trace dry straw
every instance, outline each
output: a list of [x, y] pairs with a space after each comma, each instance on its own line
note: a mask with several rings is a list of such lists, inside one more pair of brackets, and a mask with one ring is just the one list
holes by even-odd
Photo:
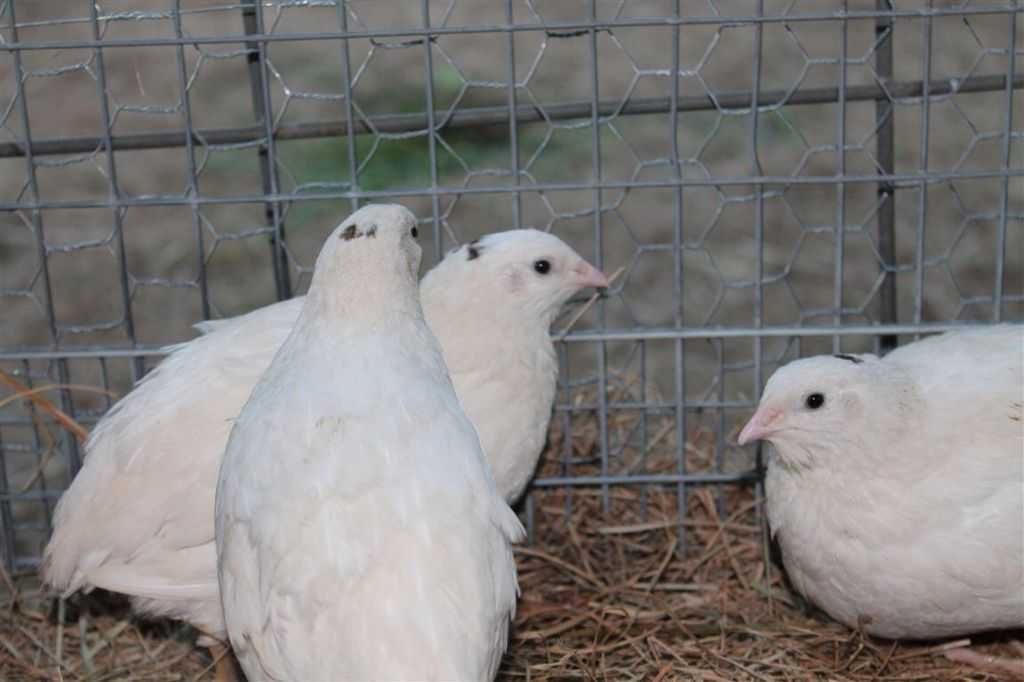
[[[680, 538], [676, 492], [654, 487], [612, 487], [610, 512], [604, 514], [598, 489], [544, 490], [534, 492], [535, 542], [516, 550], [522, 594], [500, 680], [735, 680], [936, 681], [1013, 679], [1024, 650], [1006, 639], [980, 643], [968, 652], [969, 639], [937, 645], [898, 644], [871, 638], [836, 624], [805, 606], [785, 585], [778, 569], [766, 562], [757, 502], [750, 486], [725, 488], [720, 503], [707, 487], [691, 493]], [[42, 592], [34, 575], [12, 576], [0, 574], [0, 680], [213, 680], [214, 663], [205, 651], [194, 646], [195, 631], [170, 623], [147, 623], [132, 619], [123, 600], [101, 593], [60, 602]], [[594, 457], [596, 414], [574, 415], [568, 434], [556, 419], [542, 466], [546, 474], [558, 474], [564, 446], [582, 460]], [[673, 458], [657, 456], [659, 447], [674, 452], [674, 433], [661, 424], [643, 456], [645, 471], [672, 470]], [[714, 454], [706, 432], [694, 432], [687, 447], [692, 471], [709, 466]], [[615, 414], [608, 428], [628, 430], [636, 416]]]

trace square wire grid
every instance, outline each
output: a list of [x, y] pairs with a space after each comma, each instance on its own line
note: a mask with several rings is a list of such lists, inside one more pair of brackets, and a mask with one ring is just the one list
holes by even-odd
[[427, 230], [427, 268], [455, 243], [501, 229], [532, 227], [553, 231], [618, 279], [610, 292], [563, 337], [557, 324], [562, 371], [552, 448], [524, 510], [532, 532], [533, 502], [547, 491], [578, 491], [558, 498], [571, 513], [574, 495], [597, 493], [609, 512], [617, 486], [641, 491], [630, 503], [643, 506], [652, 487], [674, 492], [682, 551], [688, 490], [759, 481], [760, 455], [733, 445], [735, 432], [774, 366], [816, 352], [883, 350], [918, 333], [965, 323], [1024, 319], [1024, 140], [1019, 2], [678, 0], [219, 1], [130, 0], [89, 2], [7, 0], [0, 4], [0, 362], [6, 393], [0, 395], [0, 545], [7, 570], [33, 568], [49, 533], [53, 506], [81, 464], [81, 443], [49, 413], [12, 396], [19, 385], [35, 390], [87, 428], [160, 358], [162, 345], [190, 338], [195, 320], [233, 315], [305, 291], [319, 243], [343, 215], [369, 201], [399, 200], [417, 212]]

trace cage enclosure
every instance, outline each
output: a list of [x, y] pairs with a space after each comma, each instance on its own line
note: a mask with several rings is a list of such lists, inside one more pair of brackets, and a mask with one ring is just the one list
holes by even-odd
[[[956, 671], [911, 648], [896, 655], [797, 611], [769, 557], [759, 506], [762, 453], [735, 440], [773, 369], [797, 357], [823, 352], [882, 352], [926, 332], [1024, 319], [1024, 124], [1022, 10], [1017, 2], [930, 0], [429, 0], [402, 2], [371, 0], [5, 0], [0, 5], [0, 561], [9, 576], [32, 575], [51, 529], [53, 507], [82, 464], [86, 431], [202, 319], [230, 317], [305, 292], [319, 245], [345, 215], [368, 202], [401, 202], [418, 215], [426, 270], [454, 246], [489, 232], [524, 227], [552, 231], [615, 279], [604, 297], [572, 303], [555, 326], [561, 374], [548, 447], [522, 512], [531, 537], [520, 553], [524, 598], [504, 675], [554, 678], [561, 674], [669, 679], [703, 667], [735, 680], [782, 674], [765, 662], [773, 642], [789, 641], [788, 666], [859, 661], [838, 675], [885, 674], [925, 661], [936, 678]], [[66, 665], [50, 659], [98, 646], [104, 635], [68, 625], [65, 644], [29, 655], [36, 620], [4, 641], [22, 641], [24, 655], [0, 652], [11, 676], [60, 669], [67, 678], [100, 672], [115, 643]], [[743, 613], [815, 623], [757, 636]], [[740, 643], [713, 656], [684, 642], [704, 638]], [[207, 665], [186, 647], [180, 665]]]

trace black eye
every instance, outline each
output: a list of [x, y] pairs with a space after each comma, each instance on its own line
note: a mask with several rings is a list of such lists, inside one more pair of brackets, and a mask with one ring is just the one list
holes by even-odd
[[414, 226], [411, 230], [411, 236], [414, 238], [418, 238], [418, 229]]
[[812, 393], [806, 397], [805, 404], [808, 409], [816, 410], [822, 407], [825, 402], [825, 396], [821, 393]]
[[551, 269], [551, 265], [549, 261], [545, 259], [541, 259], [534, 262], [533, 267], [536, 272], [543, 275], [548, 273]]

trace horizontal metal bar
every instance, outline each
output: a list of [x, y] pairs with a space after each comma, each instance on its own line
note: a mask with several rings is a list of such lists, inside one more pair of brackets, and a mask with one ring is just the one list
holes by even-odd
[[745, 483], [758, 481], [758, 475], [756, 471], [750, 471], [736, 474], [701, 473], [683, 474], [654, 474], [591, 476], [571, 476], [544, 478], [535, 479], [531, 485], [538, 488], [571, 486], [573, 487], [607, 485], [670, 484], [712, 484]]
[[[610, 412], [624, 412], [645, 413], [649, 416], [673, 416], [677, 406], [676, 402], [653, 401], [646, 403], [608, 401], [607, 406]], [[757, 406], [757, 402], [753, 400], [716, 401], [712, 400], [695, 400], [682, 403], [683, 408], [692, 411], [733, 410], [747, 410]], [[599, 409], [599, 404], [583, 402], [578, 404], [554, 404], [553, 409], [559, 413], [567, 412], [572, 414], [589, 413]], [[27, 417], [0, 417], [0, 427], [9, 427], [16, 426], [31, 427], [35, 423], [32, 418]], [[19, 452], [35, 452], [38, 448], [21, 443], [7, 443], [0, 445], [0, 451]], [[79, 412], [76, 416], [76, 422], [84, 425], [96, 423], [102, 418], [102, 414], [83, 415]]]
[[827, 337], [836, 335], [855, 336], [926, 334], [969, 328], [978, 325], [959, 322], [942, 323], [874, 325], [867, 324], [838, 326], [789, 326], [777, 327], [717, 329], [684, 328], [680, 329], [663, 328], [651, 329], [594, 331], [580, 332], [567, 335], [564, 340], [568, 342], [649, 341], [687, 339], [711, 339], [777, 337]]
[[[0, 427], [12, 427], [16, 426], [25, 427], [31, 427], [37, 423], [32, 417], [0, 417]], [[39, 449], [29, 444], [21, 443], [15, 443], [8, 441], [4, 441], [0, 446], [0, 452], [4, 451], [9, 452], [34, 452]], [[83, 417], [80, 413], [76, 413], [75, 421], [82, 425], [93, 424], [99, 421], [101, 415], [94, 415]]]
[[594, 31], [605, 32], [621, 29], [652, 27], [672, 28], [678, 26], [734, 26], [738, 25], [868, 20], [883, 17], [910, 19], [949, 16], [973, 16], [1024, 13], [1024, 9], [1008, 4], [995, 7], [966, 7], [881, 11], [866, 10], [759, 16], [691, 16], [623, 19], [613, 21], [501, 24], [489, 24], [447, 27], [312, 32], [239, 34], [215, 36], [150, 37], [98, 40], [15, 41], [0, 44], [0, 51], [49, 50], [203, 45], [240, 44], [247, 42], [301, 42], [322, 40], [394, 38], [442, 37], [448, 35], [543, 32], [555, 38], [576, 36], [552, 35]]
[[30, 532], [35, 531], [37, 532], [42, 531], [49, 533], [52, 528], [44, 522], [27, 522], [25, 523], [16, 523], [13, 527], [15, 531], [26, 531]]
[[[587, 331], [570, 333], [563, 338], [564, 342], [647, 341], [685, 339], [714, 339], [768, 337], [828, 337], [836, 335], [853, 336], [867, 336], [889, 334], [925, 334], [977, 327], [977, 323], [949, 322], [945, 323], [875, 325], [866, 324], [838, 326], [789, 326], [753, 328], [680, 328], [611, 329], [604, 331]], [[116, 348], [111, 347], [86, 347], [65, 350], [55, 349], [11, 349], [0, 351], [0, 361], [6, 362], [30, 360], [155, 357], [166, 353], [165, 347]]]
[[[583, 486], [627, 484], [715, 484], [752, 482], [757, 480], [757, 471], [750, 471], [734, 474], [712, 473], [611, 475], [606, 477], [596, 476], [575, 476], [540, 478], [534, 480], [532, 486], [538, 487]], [[39, 501], [59, 498], [64, 490], [54, 489], [39, 490], [35, 489], [17, 493], [0, 493], [0, 501]]]
[[[620, 412], [626, 411], [645, 412], [650, 416], [657, 415], [672, 416], [677, 406], [676, 401], [650, 401], [646, 402], [609, 400], [607, 403], [608, 409]], [[756, 401], [748, 400], [701, 400], [685, 402], [685, 408], [692, 410], [747, 409], [756, 405]], [[556, 403], [554, 409], [558, 412], [566, 412], [573, 413], [593, 411], [599, 407], [596, 403], [581, 402], [568, 404]]]
[[0, 501], [21, 502], [41, 501], [59, 498], [63, 493], [63, 489], [57, 489], [50, 488], [42, 490], [34, 489], [18, 492], [12, 492], [0, 493]]
[[[492, 106], [434, 112], [440, 130], [508, 125], [508, 107]], [[839, 88], [822, 87], [791, 90], [778, 89], [759, 93], [758, 106], [771, 108], [839, 102]], [[352, 129], [357, 136], [378, 133], [395, 134], [428, 129], [428, 118], [425, 113], [376, 116], [352, 121]], [[894, 81], [885, 85], [862, 85], [846, 88], [846, 101], [871, 101], [922, 97], [924, 92], [923, 81]], [[936, 79], [928, 82], [929, 97], [1006, 90], [1006, 75], [996, 74], [970, 77], [966, 80]], [[519, 105], [516, 109], [516, 122], [521, 125], [537, 122], [589, 118], [592, 114], [589, 100], [548, 106], [542, 109], [532, 105]], [[112, 149], [117, 150], [137, 150], [186, 146], [188, 140], [185, 129], [152, 133], [135, 133], [111, 137]], [[677, 111], [703, 111], [719, 109], [747, 110], [751, 105], [750, 91], [731, 91], [716, 95], [677, 97]], [[232, 145], [263, 142], [266, 136], [263, 126], [194, 130], [192, 140], [195, 145]], [[349, 121], [338, 120], [281, 125], [274, 130], [274, 140], [289, 140], [347, 136]], [[33, 139], [30, 147], [33, 155], [84, 154], [98, 151], [105, 140], [98, 136]], [[598, 116], [656, 114], [671, 111], [670, 97], [631, 98], [628, 102], [605, 100], [598, 105]], [[25, 156], [26, 145], [20, 142], [0, 143], [0, 158]], [[1012, 81], [1012, 89], [1024, 89], [1024, 74], [1017, 74]]]
[[85, 359], [114, 359], [144, 357], [159, 357], [168, 353], [164, 347], [146, 346], [140, 346], [135, 348], [101, 347], [89, 347], [73, 348], [64, 350], [31, 348], [27, 349], [8, 349], [0, 350], [0, 362], [15, 362], [25, 360]]
[[851, 184], [888, 182], [897, 187], [941, 183], [951, 180], [976, 180], [1024, 177], [1024, 168], [970, 171], [956, 170], [861, 175], [797, 176], [747, 176], [671, 179], [642, 181], [634, 180], [566, 183], [548, 183], [537, 185], [463, 187], [409, 188], [375, 191], [357, 191], [345, 190], [272, 194], [239, 195], [226, 197], [165, 195], [91, 200], [0, 202], [0, 211], [59, 209], [95, 209], [140, 207], [262, 204], [269, 201], [290, 202], [363, 199], [368, 200], [428, 196], [495, 195], [517, 193], [546, 193], [601, 189], [608, 190], [634, 190], [679, 187], [687, 188], [770, 185], [790, 186], [795, 185]]

